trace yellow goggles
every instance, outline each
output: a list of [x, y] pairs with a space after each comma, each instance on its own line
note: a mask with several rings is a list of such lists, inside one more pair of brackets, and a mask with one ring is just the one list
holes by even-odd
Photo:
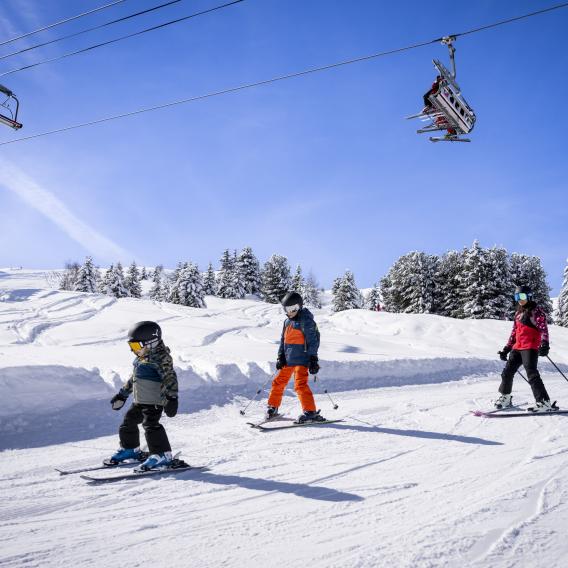
[[143, 346], [141, 342], [131, 342], [129, 341], [128, 343], [130, 348], [133, 352], [137, 352], [142, 350], [144, 346]]

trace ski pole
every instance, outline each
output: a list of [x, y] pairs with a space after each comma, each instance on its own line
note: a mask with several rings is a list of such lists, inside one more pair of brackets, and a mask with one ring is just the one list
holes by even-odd
[[568, 379], [555, 363], [551, 360], [551, 359], [547, 354], [547, 358], [561, 375], [562, 375], [564, 379], [568, 381]]
[[517, 369], [517, 373], [525, 380], [525, 383], [526, 381], [529, 385], [530, 383], [524, 375], [518, 370]]
[[[334, 410], [338, 410], [338, 406], [334, 401], [330, 395], [327, 389], [324, 389], [324, 393], [328, 396], [329, 399], [332, 404]], [[317, 375], [314, 375], [314, 383], [317, 382]]]
[[269, 377], [265, 383], [257, 390], [255, 395], [249, 402], [246, 406], [245, 408], [240, 410], [240, 414], [244, 416], [246, 411], [251, 404], [256, 400], [258, 396], [265, 388], [267, 384], [273, 380], [276, 375], [278, 371], [276, 371], [273, 375]]

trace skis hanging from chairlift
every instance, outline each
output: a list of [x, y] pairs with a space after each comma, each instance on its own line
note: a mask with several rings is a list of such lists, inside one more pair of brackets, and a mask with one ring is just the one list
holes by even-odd
[[17, 98], [11, 90], [0, 84], [0, 95], [2, 94], [7, 97], [0, 103], [0, 123], [8, 126], [16, 130], [22, 128], [22, 124], [18, 122], [18, 118], [19, 102]]
[[455, 50], [453, 44], [456, 36], [446, 36], [440, 41], [449, 48], [452, 71], [451, 72], [437, 59], [433, 60], [434, 65], [438, 71], [438, 75], [432, 87], [424, 96], [425, 106], [420, 113], [405, 118], [408, 119], [418, 118], [430, 124], [416, 131], [418, 134], [445, 130], [448, 132], [443, 136], [429, 136], [430, 141], [435, 142], [445, 141], [450, 142], [470, 142], [470, 138], [464, 138], [460, 135], [468, 134], [473, 130], [476, 120], [475, 113], [461, 94], [461, 90], [456, 81]]

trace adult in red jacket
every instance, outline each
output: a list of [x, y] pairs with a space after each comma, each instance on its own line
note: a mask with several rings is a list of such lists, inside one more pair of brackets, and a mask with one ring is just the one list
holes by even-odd
[[515, 299], [518, 304], [514, 320], [513, 329], [507, 344], [499, 354], [501, 359], [508, 362], [501, 374], [502, 380], [499, 389], [501, 395], [495, 402], [495, 407], [501, 409], [512, 405], [512, 388], [514, 375], [522, 364], [525, 369], [536, 403], [532, 411], [537, 412], [544, 412], [557, 410], [556, 404], [551, 404], [550, 399], [537, 368], [538, 356], [546, 356], [549, 352], [549, 338], [545, 312], [532, 299], [532, 290], [527, 286], [518, 286], [515, 291]]

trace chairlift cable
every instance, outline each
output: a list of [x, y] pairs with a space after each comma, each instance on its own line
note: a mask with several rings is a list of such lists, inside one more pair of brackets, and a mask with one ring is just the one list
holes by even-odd
[[233, 1], [204, 10], [154, 26], [123, 36], [93, 45], [52, 58], [34, 63], [18, 68], [10, 70], [0, 74], [1, 77], [32, 68], [49, 63], [57, 61], [76, 55], [83, 53], [130, 38], [163, 28], [190, 19], [231, 6], [246, 1], [244, 0], [233, 0]]
[[2, 60], [26, 52], [65, 40], [121, 22], [158, 10], [183, 1], [184, 0], [170, 0], [168, 2], [116, 19], [88, 28], [38, 44], [31, 46], [0, 56], [0, 60]]
[[[335, 63], [275, 77], [268, 79], [229, 88], [167, 103], [90, 121], [11, 140], [0, 143], [0, 147], [6, 145], [81, 128], [166, 108], [248, 89], [311, 74], [373, 59], [419, 48], [439, 42], [441, 38], [431, 40], [404, 47], [360, 57]], [[471, 34], [525, 18], [562, 8], [568, 7], [568, 2], [536, 12], [463, 32], [454, 35], [454, 37]]]
[[116, 0], [110, 3], [93, 9], [71, 17], [53, 23], [43, 27], [35, 30], [7, 40], [0, 42], [0, 46], [8, 44], [35, 34], [55, 27], [60, 25], [83, 17], [103, 10], [114, 6], [117, 4], [125, 2], [127, 0]]

